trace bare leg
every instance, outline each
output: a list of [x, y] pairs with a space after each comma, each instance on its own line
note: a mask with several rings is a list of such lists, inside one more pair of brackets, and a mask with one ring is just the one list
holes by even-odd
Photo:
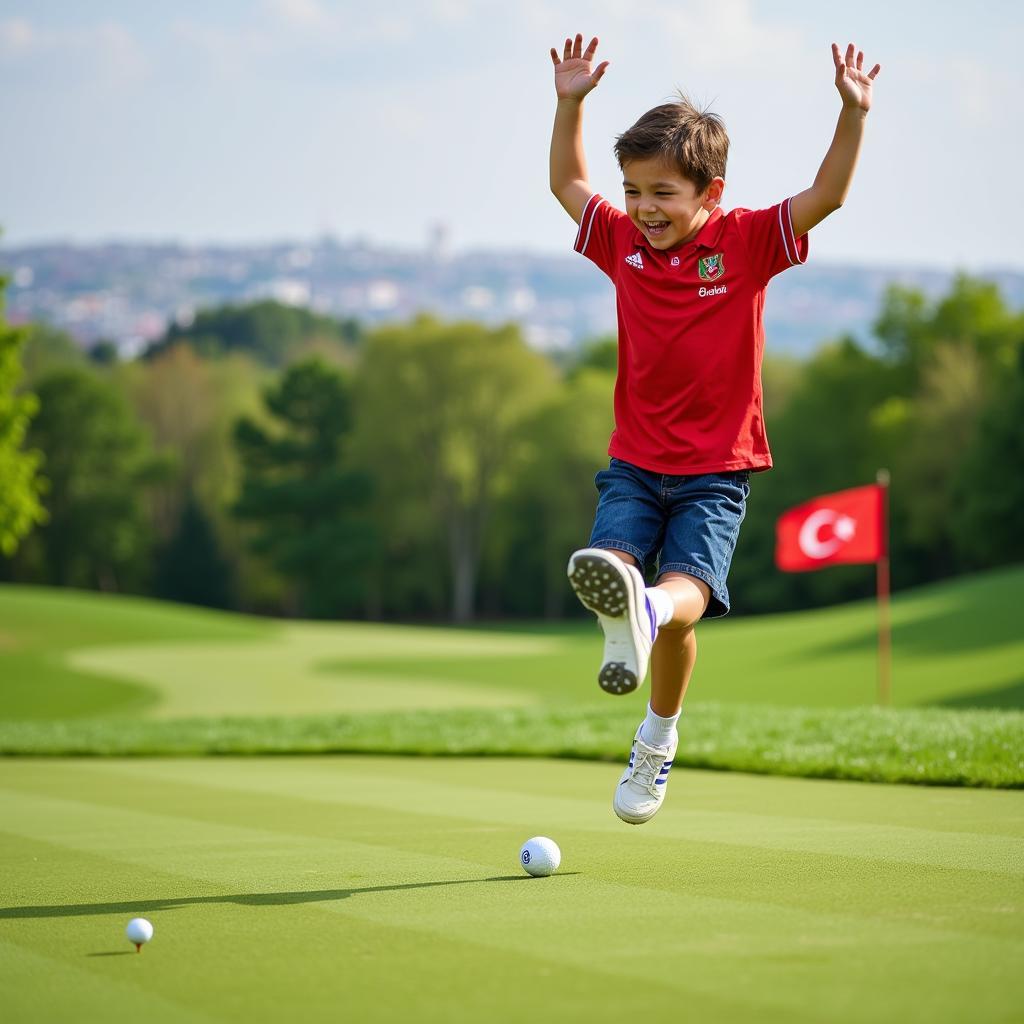
[[703, 614], [710, 598], [710, 588], [703, 581], [681, 573], [668, 573], [661, 577], [657, 585], [672, 596], [675, 608], [673, 619], [659, 630], [651, 655], [651, 709], [660, 717], [672, 717], [679, 712], [695, 665], [697, 650], [695, 624]]
[[[695, 665], [697, 650], [697, 641], [694, 626], [704, 613], [710, 599], [710, 589], [705, 582], [687, 574], [672, 572], [660, 576], [657, 586], [671, 594], [675, 609], [673, 619], [660, 629], [651, 653], [651, 709], [660, 717], [672, 717], [679, 712]], [[626, 564], [637, 565], [636, 559], [629, 553], [612, 549], [606, 549]]]

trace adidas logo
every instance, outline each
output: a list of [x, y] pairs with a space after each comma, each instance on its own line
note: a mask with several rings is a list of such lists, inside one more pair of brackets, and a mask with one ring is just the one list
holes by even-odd
[[639, 251], [624, 258], [626, 262], [637, 269], [642, 270], [644, 269], [641, 253]]

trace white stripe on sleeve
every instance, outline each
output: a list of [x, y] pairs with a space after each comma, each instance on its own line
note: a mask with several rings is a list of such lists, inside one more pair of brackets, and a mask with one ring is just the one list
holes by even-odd
[[[606, 201], [595, 193], [589, 198], [581, 216], [579, 228], [574, 246], [574, 250], [584, 255], [588, 245], [597, 209]], [[584, 228], [586, 228], [586, 232], [584, 236]]]
[[778, 208], [778, 213], [779, 225], [783, 246], [790, 265], [794, 264], [793, 256], [791, 252], [789, 238], [787, 234], [785, 222], [783, 216], [783, 208], [787, 206], [790, 200], [787, 199], [780, 204]]
[[804, 264], [805, 260], [800, 258], [799, 249], [792, 222], [791, 207], [792, 198], [783, 201], [778, 208], [779, 227], [786, 256], [791, 266]]

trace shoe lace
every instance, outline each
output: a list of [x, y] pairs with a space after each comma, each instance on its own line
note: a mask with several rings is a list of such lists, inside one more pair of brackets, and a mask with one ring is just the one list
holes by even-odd
[[655, 781], [668, 757], [668, 753], [649, 746], [638, 740], [634, 757], [634, 764], [630, 781], [648, 791], [656, 797], [658, 793]]

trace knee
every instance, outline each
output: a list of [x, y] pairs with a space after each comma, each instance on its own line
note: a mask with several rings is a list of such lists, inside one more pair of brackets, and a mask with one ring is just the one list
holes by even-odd
[[675, 608], [673, 620], [661, 628], [682, 631], [692, 630], [703, 615], [710, 601], [710, 587], [702, 580], [684, 573], [670, 572], [662, 575], [658, 581], [658, 586], [671, 594]]

